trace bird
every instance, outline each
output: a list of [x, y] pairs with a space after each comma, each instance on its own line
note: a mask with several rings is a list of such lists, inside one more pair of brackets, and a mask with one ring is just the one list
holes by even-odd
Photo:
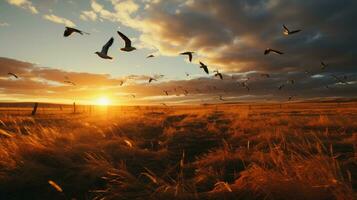
[[10, 72], [7, 74], [10, 75], [16, 78], [16, 79], [20, 78], [15, 74]]
[[222, 96], [223, 95], [219, 95], [219, 100], [224, 101], [224, 100]]
[[202, 68], [208, 75], [209, 73], [208, 66], [203, 63], [201, 61], [199, 62], [200, 64], [200, 68]]
[[68, 80], [65, 80], [64, 83], [66, 83], [70, 84], [74, 86], [77, 85], [73, 82]]
[[190, 74], [186, 72], [185, 73], [187, 77], [191, 75]]
[[293, 99], [294, 95], [288, 97], [288, 101], [291, 101]]
[[281, 90], [286, 86], [283, 84], [279, 86], [278, 89], [279, 90]]
[[324, 70], [328, 65], [322, 61], [321, 61], [320, 65], [321, 63], [321, 69]]
[[164, 106], [167, 106], [167, 104], [165, 103], [160, 103]]
[[248, 85], [247, 81], [245, 81], [241, 83], [241, 86], [247, 89], [249, 93], [250, 89]]
[[193, 54], [195, 52], [191, 52], [187, 51], [187, 52], [180, 53], [180, 55], [187, 55], [189, 57], [189, 61], [192, 62]]
[[151, 83], [153, 81], [157, 81], [157, 79], [150, 77], [149, 79], [149, 83]]
[[283, 26], [284, 29], [283, 34], [287, 36], [290, 35], [300, 32], [302, 30], [297, 29], [299, 30], [295, 30], [291, 31], [284, 25]]
[[184, 91], [184, 95], [187, 96], [189, 92], [185, 89]]
[[65, 27], [65, 30], [63, 36], [66, 37], [70, 36], [72, 33], [78, 33], [82, 35], [85, 34], [89, 35], [90, 34], [77, 29], [69, 27]]
[[133, 94], [130, 95], [134, 98], [135, 98], [137, 97]]
[[265, 73], [261, 74], [261, 77], [264, 77], [269, 78], [271, 76], [269, 74]]
[[217, 77], [218, 76], [222, 81], [223, 79], [223, 75], [219, 72], [218, 71], [219, 70], [213, 71], [217, 73], [213, 76]]
[[120, 80], [120, 84], [118, 85], [122, 86], [124, 83], [124, 81], [122, 80]]
[[270, 52], [274, 52], [274, 53], [282, 55], [283, 54], [285, 53], [282, 52], [274, 49], [268, 48], [264, 51], [264, 55], [270, 54]]
[[168, 97], [169, 94], [167, 90], [164, 90], [164, 92]]
[[114, 59], [106, 54], [108, 54], [108, 52], [109, 48], [111, 47], [114, 41], [114, 39], [112, 36], [107, 43], [103, 46], [101, 52], [95, 52], [98, 56], [104, 59]]
[[331, 77], [332, 77], [340, 83], [347, 85], [348, 85], [348, 82], [344, 81], [346, 80], [343, 80], [335, 75], [331, 75]]
[[136, 50], [136, 48], [131, 46], [131, 40], [125, 35], [119, 31], [117, 31], [117, 32], [122, 39], [123, 39], [125, 43], [125, 47], [120, 49], [123, 51], [129, 52], [135, 50]]
[[151, 54], [146, 57], [147, 58], [151, 58], [155, 57], [155, 56]]

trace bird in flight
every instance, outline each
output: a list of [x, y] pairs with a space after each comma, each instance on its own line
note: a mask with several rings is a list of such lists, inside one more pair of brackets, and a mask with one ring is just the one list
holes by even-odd
[[191, 75], [190, 74], [186, 72], [185, 73], [187, 77]]
[[16, 74], [9, 72], [8, 75], [12, 76], [17, 79], [19, 78]]
[[125, 35], [119, 31], [117, 31], [117, 32], [122, 39], [123, 39], [125, 43], [125, 47], [120, 49], [123, 51], [129, 52], [135, 50], [137, 49], [134, 47], [132, 47], [131, 42], [131, 40]]
[[[336, 81], [337, 79], [338, 83], [342, 83], [343, 84], [348, 85], [348, 82], [344, 81], [346, 80], [343, 80], [335, 75], [331, 75], [331, 77], [333, 77]], [[346, 76], [346, 78], [347, 78], [347, 77]]]
[[277, 54], [281, 54], [280, 55], [285, 54], [282, 52], [274, 49], [268, 48], [264, 51], [264, 55], [271, 54], [269, 53], [273, 52]]
[[66, 37], [70, 36], [72, 33], [78, 33], [82, 35], [85, 34], [89, 35], [90, 34], [77, 29], [69, 27], [65, 27], [65, 30], [63, 36]]
[[291, 101], [294, 97], [294, 95], [290, 96], [289, 95], [288, 101]]
[[222, 81], [223, 79], [223, 75], [217, 70], [213, 71], [217, 74], [213, 75], [216, 77], [218, 76]]
[[164, 90], [164, 92], [168, 97], [169, 94], [167, 90]]
[[290, 31], [284, 24], [283, 27], [284, 29], [283, 34], [287, 36], [290, 35], [300, 32], [302, 30], [296, 30]]
[[120, 84], [118, 85], [122, 86], [124, 83], [124, 81], [122, 80], [120, 80]]
[[155, 56], [151, 54], [146, 57], [147, 58], [151, 58], [155, 57]]
[[224, 101], [225, 101], [222, 96], [223, 95], [219, 95], [219, 100]]
[[103, 46], [101, 52], [95, 52], [98, 56], [104, 59], [114, 59], [106, 54], [108, 54], [108, 52], [109, 48], [111, 47], [114, 41], [114, 39], [112, 36], [109, 41]]
[[208, 75], [209, 73], [208, 66], [203, 63], [201, 61], [199, 62], [200, 64], [200, 68], [202, 68]]
[[278, 89], [279, 90], [281, 90], [286, 86], [283, 84], [279, 86]]
[[189, 61], [192, 62], [193, 54], [195, 52], [188, 52], [190, 51], [186, 52], [180, 53], [180, 55], [187, 55], [189, 57]]
[[326, 68], [328, 65], [322, 61], [321, 61], [320, 65], [321, 63], [321, 68], [322, 70], [326, 69]]
[[187, 96], [189, 92], [185, 89], [184, 91], [184, 95]]
[[74, 86], [77, 85], [73, 82], [68, 80], [65, 80], [64, 83], [66, 83], [70, 84]]
[[149, 79], [149, 83], [151, 83], [153, 81], [157, 81], [157, 79], [150, 77]]

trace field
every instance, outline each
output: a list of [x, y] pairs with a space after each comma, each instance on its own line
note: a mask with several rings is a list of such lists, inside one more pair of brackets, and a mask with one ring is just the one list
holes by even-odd
[[302, 199], [356, 199], [357, 189], [357, 102], [297, 102], [281, 104], [229, 104], [189, 106], [115, 107], [100, 107], [83, 109], [77, 114], [71, 114], [71, 107], [64, 108], [60, 113], [57, 108], [39, 109], [38, 115], [30, 116], [31, 110], [27, 108], [0, 109], [0, 199], [186, 199]]

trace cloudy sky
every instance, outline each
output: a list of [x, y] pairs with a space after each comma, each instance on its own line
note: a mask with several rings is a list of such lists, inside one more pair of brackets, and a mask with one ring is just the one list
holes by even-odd
[[[0, 0], [0, 101], [35, 101], [96, 103], [97, 99], [105, 97], [115, 104], [180, 103], [208, 103], [220, 101], [220, 97], [225, 101], [287, 100], [291, 95], [297, 100], [332, 97], [357, 97], [357, 38], [357, 29], [353, 20], [357, 18], [357, 0], [317, 0], [311, 1], [287, 0], [114, 0]], [[138, 50], [129, 53], [120, 51], [123, 43], [116, 33], [117, 29], [129, 36]], [[93, 53], [99, 50], [113, 36], [114, 43], [108, 54], [115, 58], [111, 61], [101, 59]], [[75, 27], [90, 33], [90, 35], [73, 35], [64, 39], [63, 34], [65, 26]], [[299, 33], [287, 36], [283, 34], [283, 23], [291, 29], [303, 29]], [[195, 51], [193, 62], [188, 62], [186, 57], [177, 55], [184, 51]], [[283, 51], [285, 55], [263, 54], [266, 47]], [[199, 67], [199, 60], [208, 65], [210, 72], [209, 76]], [[214, 70], [219, 70], [223, 75], [223, 81], [214, 76]], [[150, 77], [156, 77], [158, 81], [147, 83]], [[325, 69], [321, 69], [321, 60], [328, 65]], [[65, 83], [66, 79], [75, 82], [75, 86]], [[17, 74], [19, 79], [9, 76], [9, 72]], [[148, 54], [154, 54], [156, 58], [146, 59]], [[283, 89], [277, 90], [283, 84]], [[261, 74], [271, 75], [266, 77]], [[242, 82], [246, 83], [244, 88]]]

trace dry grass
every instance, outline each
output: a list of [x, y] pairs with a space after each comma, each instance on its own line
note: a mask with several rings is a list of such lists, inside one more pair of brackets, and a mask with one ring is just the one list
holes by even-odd
[[224, 105], [168, 107], [132, 107], [112, 108], [110, 113], [98, 112], [90, 115], [46, 114], [30, 117], [23, 114], [0, 115], [0, 199], [166, 199], [334, 199], [356, 199], [357, 179], [357, 107], [355, 103], [334, 104], [330, 103], [296, 103], [280, 105], [267, 104], [257, 105]]

